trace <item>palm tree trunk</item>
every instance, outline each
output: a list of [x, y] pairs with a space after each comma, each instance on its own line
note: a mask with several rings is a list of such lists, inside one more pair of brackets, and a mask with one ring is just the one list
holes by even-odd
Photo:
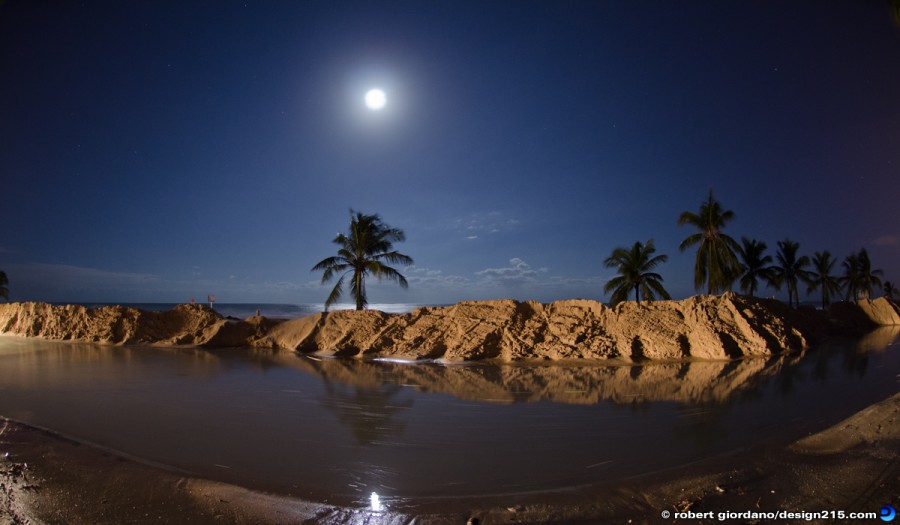
[[364, 292], [362, 288], [362, 272], [357, 270], [353, 278], [356, 280], [356, 310], [358, 311], [363, 310], [363, 298]]
[[635, 285], [635, 296], [637, 304], [640, 305], [639, 289], [639, 285]]
[[710, 268], [711, 260], [711, 253], [707, 251], [707, 273], [708, 291], [707, 295], [712, 295], [711, 270], [711, 266]]

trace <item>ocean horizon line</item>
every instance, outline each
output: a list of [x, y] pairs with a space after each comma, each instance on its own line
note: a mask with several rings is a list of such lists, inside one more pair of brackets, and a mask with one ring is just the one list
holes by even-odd
[[[225, 317], [233, 317], [243, 319], [259, 314], [264, 317], [280, 319], [297, 318], [324, 312], [325, 308], [324, 303], [286, 303], [264, 302], [217, 302], [213, 301], [212, 308]], [[123, 301], [41, 301], [53, 305], [62, 306], [71, 304], [91, 308], [110, 306], [132, 307], [147, 311], [167, 311], [181, 304], [190, 304], [186, 301], [178, 302]], [[411, 312], [417, 308], [428, 307], [442, 307], [451, 306], [457, 303], [399, 303], [371, 303], [367, 305], [367, 310], [375, 310], [394, 314]], [[329, 307], [330, 311], [355, 309], [355, 303], [340, 303]], [[801, 306], [809, 306], [817, 308], [821, 307], [819, 300], [801, 301]], [[197, 304], [210, 305], [205, 301], [197, 301]]]
[[[254, 302], [214, 302], [212, 304], [213, 310], [226, 317], [234, 317], [243, 319], [258, 314], [271, 318], [297, 318], [324, 312], [325, 308], [324, 303], [276, 303]], [[186, 302], [160, 302], [126, 301], [115, 302], [81, 301], [70, 302], [62, 301], [47, 301], [48, 304], [62, 306], [71, 304], [91, 308], [114, 306], [132, 307], [147, 311], [167, 311], [180, 304], [190, 304]], [[366, 309], [381, 311], [387, 313], [407, 313], [422, 307], [430, 307], [449, 306], [449, 304], [401, 303], [370, 303]], [[340, 303], [329, 307], [330, 311], [355, 309], [355, 303]], [[197, 301], [197, 304], [210, 305], [205, 301]]]

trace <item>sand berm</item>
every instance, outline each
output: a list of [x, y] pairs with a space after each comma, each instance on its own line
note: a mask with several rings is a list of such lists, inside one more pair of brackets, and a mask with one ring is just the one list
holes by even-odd
[[834, 304], [827, 313], [810, 309], [794, 311], [779, 301], [746, 297], [728, 293], [721, 296], [697, 296], [683, 300], [646, 303], [624, 302], [613, 308], [591, 300], [567, 300], [546, 304], [508, 300], [465, 302], [445, 307], [423, 307], [406, 314], [388, 314], [378, 311], [336, 311], [281, 321], [254, 316], [244, 320], [227, 319], [204, 305], [179, 305], [166, 312], [145, 311], [130, 307], [110, 306], [91, 309], [80, 306], [28, 302], [0, 304], [0, 333], [49, 339], [124, 344], [187, 345], [206, 347], [251, 347], [276, 348], [320, 355], [371, 358], [519, 361], [523, 360], [614, 359], [622, 361], [700, 359], [731, 359], [751, 355], [768, 355], [805, 348], [815, 339], [833, 331], [859, 331], [879, 325], [900, 325], [900, 309], [886, 298]]

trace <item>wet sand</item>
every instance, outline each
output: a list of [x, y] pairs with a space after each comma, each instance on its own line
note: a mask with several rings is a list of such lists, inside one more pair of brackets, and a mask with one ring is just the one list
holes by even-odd
[[[900, 477], [900, 393], [821, 432], [786, 447], [759, 446], [737, 454], [713, 458], [671, 471], [635, 478], [615, 486], [592, 486], [573, 491], [505, 496], [491, 499], [432, 502], [399, 513], [336, 507], [255, 492], [230, 485], [198, 479], [84, 445], [32, 427], [4, 420], [0, 424], [0, 525], [35, 523], [99, 524], [128, 523], [314, 523], [421, 524], [594, 523], [598, 522], [643, 523], [675, 522], [674, 516], [663, 520], [662, 512], [731, 512], [814, 511], [877, 512], [885, 504], [899, 505]], [[678, 520], [693, 523], [720, 523], [715, 515], [711, 518]], [[835, 522], [831, 520], [813, 520], [808, 523]], [[737, 519], [733, 523], [757, 522]]]

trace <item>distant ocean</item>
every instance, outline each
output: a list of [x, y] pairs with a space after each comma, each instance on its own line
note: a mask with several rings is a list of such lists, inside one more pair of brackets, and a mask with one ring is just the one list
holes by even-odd
[[[303, 317], [324, 311], [324, 304], [298, 304], [248, 303], [213, 303], [213, 309], [223, 316], [243, 319], [255, 315], [258, 309], [263, 317], [278, 319], [287, 319]], [[166, 311], [171, 309], [179, 303], [75, 303], [90, 308], [118, 305], [137, 308], [149, 311]], [[369, 304], [368, 309], [378, 310], [388, 313], [406, 313], [423, 306], [435, 306], [429, 305], [402, 303], [393, 303], [389, 304]], [[354, 304], [339, 304], [331, 307], [331, 310], [348, 309], [356, 308]]]

